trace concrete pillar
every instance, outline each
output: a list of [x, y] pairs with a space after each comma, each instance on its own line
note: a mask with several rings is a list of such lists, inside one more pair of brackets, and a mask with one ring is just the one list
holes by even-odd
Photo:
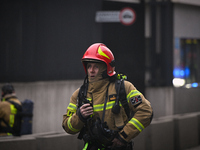
[[133, 149], [138, 150], [151, 150], [147, 148], [151, 147], [151, 143], [150, 130], [152, 128], [148, 127], [142, 131], [138, 136], [133, 139], [134, 145]]
[[150, 131], [150, 138], [147, 140], [150, 140], [149, 148], [145, 149], [148, 150], [174, 150], [174, 123], [172, 117], [170, 120], [170, 118], [168, 119], [154, 119], [149, 127], [151, 128]]
[[164, 116], [173, 115], [174, 113], [174, 94], [173, 87], [148, 87], [150, 88], [146, 88], [145, 97], [150, 101], [154, 111], [154, 118], [156, 118]]
[[175, 149], [177, 150], [181, 150], [192, 147], [198, 146], [199, 142], [199, 136], [198, 115], [196, 114], [185, 114], [181, 115], [177, 115], [175, 118]]

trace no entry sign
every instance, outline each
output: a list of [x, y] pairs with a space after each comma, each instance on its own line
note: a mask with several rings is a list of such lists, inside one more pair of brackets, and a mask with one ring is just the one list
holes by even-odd
[[127, 8], [124, 8], [120, 11], [100, 11], [96, 12], [96, 19], [95, 17], [96, 22], [121, 22], [123, 24], [128, 26], [134, 23], [136, 19], [136, 15], [135, 11], [131, 8], [129, 7], [125, 7]]
[[130, 25], [134, 23], [136, 19], [136, 15], [135, 11], [131, 8], [127, 7], [128, 8], [125, 8], [121, 10], [119, 15], [120, 21], [122, 24], [126, 25]]

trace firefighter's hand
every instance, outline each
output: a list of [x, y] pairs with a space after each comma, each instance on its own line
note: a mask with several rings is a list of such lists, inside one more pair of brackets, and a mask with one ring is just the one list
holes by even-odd
[[112, 142], [113, 142], [112, 146], [113, 148], [116, 147], [120, 147], [124, 146], [124, 142], [123, 144], [119, 139], [115, 138], [114, 138]]
[[86, 118], [91, 115], [93, 114], [93, 107], [91, 107], [89, 103], [85, 103], [87, 104], [83, 104], [80, 108], [80, 112], [84, 118]]

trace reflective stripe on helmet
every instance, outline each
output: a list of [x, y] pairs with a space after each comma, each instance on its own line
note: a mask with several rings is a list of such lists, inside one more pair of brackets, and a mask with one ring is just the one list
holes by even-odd
[[70, 121], [72, 117], [73, 116], [69, 117], [68, 121], [67, 122], [68, 127], [71, 131], [76, 132], [81, 131], [78, 129], [73, 128], [70, 122]]
[[103, 56], [109, 59], [110, 59], [101, 49], [101, 47], [99, 47], [98, 50], [99, 55]]
[[137, 119], [133, 118], [127, 123], [130, 123], [134, 125], [141, 133], [142, 131], [144, 128], [144, 127]]

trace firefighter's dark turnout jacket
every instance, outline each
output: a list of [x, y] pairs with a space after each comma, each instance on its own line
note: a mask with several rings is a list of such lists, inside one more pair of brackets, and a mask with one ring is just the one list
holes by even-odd
[[[149, 101], [135, 88], [133, 84], [128, 81], [124, 81], [125, 89], [130, 110], [134, 112], [134, 116], [129, 119], [126, 114], [122, 105], [121, 106], [119, 115], [112, 112], [112, 106], [114, 105], [116, 98], [116, 94], [115, 83], [109, 83], [109, 79], [103, 79], [93, 83], [89, 83], [87, 94], [87, 99], [91, 100], [93, 104], [94, 118], [98, 117], [101, 119], [102, 117], [107, 88], [108, 85], [108, 99], [106, 105], [105, 116], [104, 121], [107, 122], [109, 129], [114, 130], [118, 130], [118, 127], [124, 126], [119, 133], [120, 137], [127, 142], [129, 142], [141, 132], [150, 124], [152, 116], [152, 109]], [[77, 89], [72, 95], [70, 101], [69, 105], [68, 105], [66, 114], [63, 115], [63, 122], [62, 124], [65, 131], [70, 134], [75, 134], [79, 132], [83, 127], [85, 123], [82, 121], [80, 119], [77, 112], [77, 100], [79, 89]]]

